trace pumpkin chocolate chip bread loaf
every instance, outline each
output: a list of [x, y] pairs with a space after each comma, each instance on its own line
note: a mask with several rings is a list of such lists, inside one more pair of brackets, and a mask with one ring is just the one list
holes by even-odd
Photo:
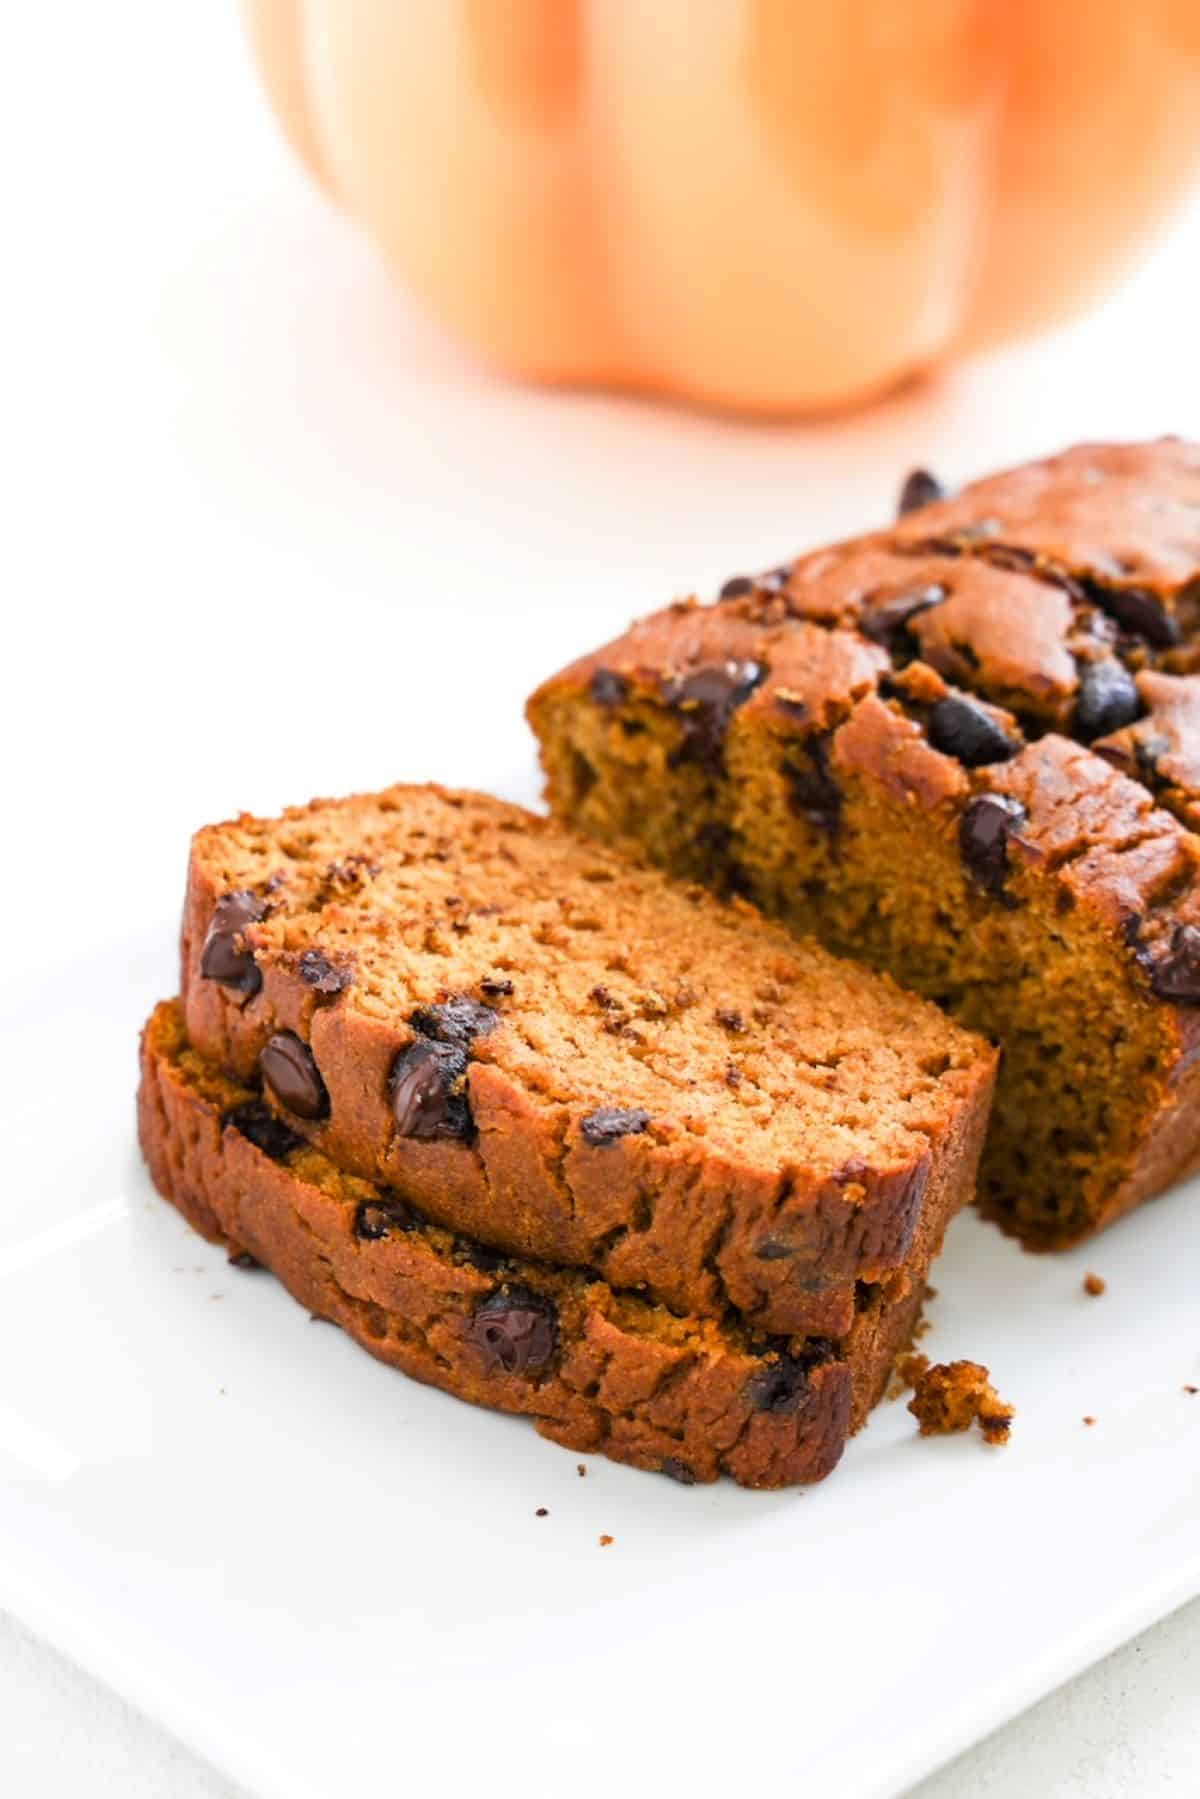
[[747, 1487], [775, 1487], [821, 1479], [836, 1463], [848, 1437], [880, 1396], [896, 1355], [910, 1340], [922, 1297], [922, 1278], [955, 1202], [948, 1184], [924, 1209], [904, 1267], [884, 1285], [860, 1288], [851, 1322], [836, 1342], [820, 1336], [766, 1338], [740, 1320], [680, 1316], [638, 1294], [619, 1293], [589, 1272], [505, 1258], [433, 1225], [396, 1192], [347, 1175], [266, 1107], [257, 1091], [234, 1082], [197, 1056], [187, 1042], [179, 1006], [168, 1002], [154, 1012], [143, 1035], [139, 1122], [141, 1140], [156, 1186], [203, 1234], [269, 1267], [308, 1310], [341, 1325], [370, 1352], [410, 1375], [478, 1404], [534, 1417], [541, 1433], [576, 1450], [595, 1452], [690, 1483], [728, 1474]]
[[681, 888], [518, 808], [478, 795], [404, 787], [202, 830], [193, 845], [183, 942], [185, 1028], [196, 1052], [262, 1092], [285, 1122], [349, 1173], [397, 1186], [435, 1222], [503, 1251], [593, 1269], [615, 1287], [641, 1289], [677, 1311], [721, 1318], [731, 1306], [761, 1330], [842, 1337], [854, 1325], [857, 1286], [903, 1278], [925, 1213], [944, 1218], [970, 1194], [993, 1076], [994, 1053], [922, 1000], [697, 888]]
[[1079, 448], [944, 497], [929, 476], [907, 483], [903, 515], [894, 528], [808, 556], [760, 577], [733, 577], [716, 604], [678, 603], [547, 682], [529, 702], [555, 813], [598, 838], [633, 845], [673, 872], [746, 896], [793, 926], [895, 975], [1004, 1047], [996, 1102], [980, 1178], [985, 1207], [1032, 1245], [1058, 1246], [1088, 1235], [1191, 1169], [1200, 1159], [1200, 886], [1200, 463], [1198, 448], [1166, 439], [1151, 445]]

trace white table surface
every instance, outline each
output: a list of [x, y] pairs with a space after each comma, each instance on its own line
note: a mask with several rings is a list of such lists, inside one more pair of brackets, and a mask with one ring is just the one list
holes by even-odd
[[[409, 312], [367, 253], [304, 185], [265, 124], [226, 8], [181, 9], [124, 0], [85, 10], [48, 2], [9, 27], [0, 83], [10, 273], [3, 292], [0, 366], [10, 449], [19, 451], [8, 478], [19, 600], [61, 608], [65, 624], [117, 596], [110, 530], [121, 507], [132, 538], [152, 506], [159, 536], [164, 513], [189, 533], [202, 567], [205, 519], [233, 517], [247, 573], [287, 578], [290, 519], [325, 500], [330, 521], [305, 532], [306, 579], [333, 590], [346, 561], [341, 518], [353, 487], [387, 482], [387, 413], [410, 375], [419, 406], [477, 384], [483, 437], [495, 432], [495, 389]], [[1178, 429], [1200, 436], [1200, 365], [1195, 342], [1200, 209], [1102, 312], [1058, 339], [958, 374], [849, 425], [772, 433], [694, 423], [685, 442], [675, 417], [643, 408], [644, 435], [701, 457], [797, 459], [797, 515], [831, 531], [861, 524], [861, 499], [829, 482], [814, 500], [799, 489], [823, 441], [853, 446], [873, 503], [909, 461], [944, 454], [952, 477], [1072, 437]], [[1200, 1603], [1153, 1628], [923, 1784], [921, 1799], [1139, 1798], [1200, 1792]], [[11, 1620], [0, 1617], [0, 1792], [28, 1798], [231, 1799], [236, 1789]], [[706, 520], [682, 567], [678, 542], [664, 539], [628, 482], [629, 528], [646, 532], [647, 585], [632, 612], [692, 578], [699, 584], [794, 548], [792, 526], [742, 492], [738, 520]], [[231, 398], [252, 357], [264, 367], [256, 404], [289, 409], [294, 445], [277, 432], [278, 467], [263, 469], [263, 418], [241, 419]], [[146, 493], [148, 407], [171, 414], [172, 428], [151, 493]], [[594, 413], [600, 447], [579, 480], [603, 479], [603, 441], [628, 429], [601, 405]], [[503, 479], [481, 503], [480, 542], [501, 525], [507, 492]], [[516, 441], [510, 486], [537, 463], [528, 443]], [[368, 510], [363, 551], [377, 554], [379, 520]], [[43, 562], [48, 571], [42, 596], [20, 587]], [[92, 590], [87, 537], [102, 515]], [[163, 576], [187, 586], [187, 555]], [[108, 900], [119, 925], [120, 893]]]

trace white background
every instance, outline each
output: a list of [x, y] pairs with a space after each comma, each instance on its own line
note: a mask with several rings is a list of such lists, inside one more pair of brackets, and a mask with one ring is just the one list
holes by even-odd
[[[16, 864], [3, 882], [3, 943], [16, 959], [35, 925], [39, 942], [103, 940], [172, 914], [188, 831], [198, 819], [401, 777], [480, 778], [467, 744], [482, 717], [494, 741], [495, 786], [531, 794], [533, 775], [515, 694], [489, 688], [487, 647], [519, 634], [533, 678], [662, 598], [886, 516], [899, 475], [917, 460], [957, 477], [1080, 437], [1200, 431], [1196, 317], [1200, 211], [1102, 313], [1057, 340], [963, 371], [848, 423], [779, 430], [704, 421], [654, 408], [567, 396], [519, 396], [473, 367], [409, 309], [366, 249], [304, 184], [267, 128], [226, 9], [117, 4], [28, 8], [0, 70], [8, 270], [0, 299], [5, 478], [5, 797]], [[1041, 1794], [1110, 1799], [1199, 1790], [1200, 1607], [1192, 1606], [1037, 1708], [920, 1789], [930, 1799]], [[15, 1625], [0, 1620], [0, 1793], [210, 1799], [234, 1790]], [[407, 693], [441, 693], [425, 767], [395, 765]], [[357, 697], [357, 729], [323, 730], [323, 695], [350, 686]], [[524, 603], [496, 616], [488, 570], [500, 560]], [[245, 746], [210, 769], [195, 748], [213, 735]], [[442, 630], [408, 629], [404, 612], [415, 605]], [[409, 539], [440, 543], [413, 571]], [[134, 804], [151, 829], [113, 829]]]

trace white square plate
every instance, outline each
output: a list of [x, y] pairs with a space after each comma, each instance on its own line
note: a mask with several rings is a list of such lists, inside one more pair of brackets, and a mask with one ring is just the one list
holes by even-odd
[[[325, 1799], [335, 1791], [408, 1789], [526, 1799], [555, 1767], [577, 1799], [630, 1789], [890, 1794], [1200, 1587], [1196, 1518], [1200, 1433], [1195, 1287], [1200, 1258], [1200, 1205], [1187, 1189], [1151, 1206], [1084, 1255], [1031, 1259], [970, 1216], [958, 1222], [938, 1272], [932, 1349], [985, 1360], [1019, 1410], [1011, 1445], [989, 1451], [977, 1437], [921, 1443], [903, 1403], [885, 1403], [825, 1486], [777, 1495], [679, 1486], [590, 1458], [582, 1480], [573, 1456], [540, 1440], [527, 1423], [493, 1417], [406, 1382], [306, 1316], [268, 1276], [235, 1271], [151, 1194], [130, 1129], [133, 1036], [171, 954], [164, 931], [37, 976], [5, 996], [6, 1092], [28, 1094], [7, 1126], [0, 1266], [0, 1601], [267, 1799]], [[1103, 1299], [1083, 1295], [1082, 1273], [1094, 1264], [1110, 1281]]]

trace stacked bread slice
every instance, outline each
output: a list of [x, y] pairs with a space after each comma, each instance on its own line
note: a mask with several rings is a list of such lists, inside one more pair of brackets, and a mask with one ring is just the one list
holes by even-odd
[[182, 1000], [157, 1007], [143, 1034], [139, 1132], [156, 1185], [202, 1233], [273, 1269], [301, 1302], [407, 1373], [478, 1403], [531, 1416], [552, 1439], [692, 1482], [727, 1474], [752, 1487], [821, 1479], [876, 1400], [919, 1315], [925, 1276], [953, 1212], [970, 1197], [994, 1074], [994, 1051], [928, 1003], [731, 903], [488, 797], [428, 787], [400, 788], [203, 829], [193, 843], [182, 947]]

